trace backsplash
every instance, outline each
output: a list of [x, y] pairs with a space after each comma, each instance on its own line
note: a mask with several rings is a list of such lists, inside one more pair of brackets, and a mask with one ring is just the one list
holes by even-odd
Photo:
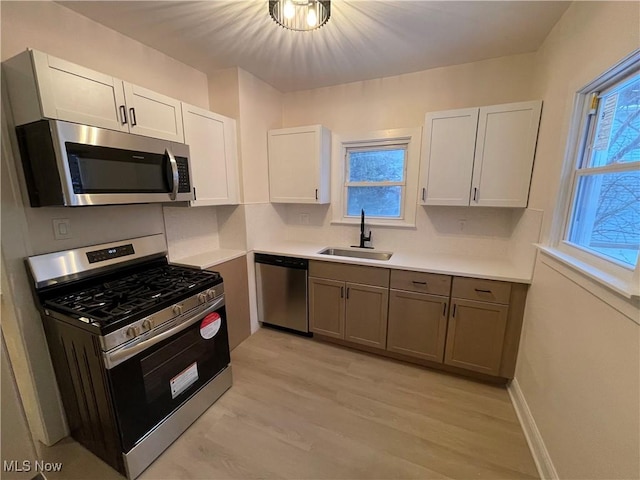
[[169, 249], [169, 259], [173, 260], [199, 254], [219, 248], [218, 224], [216, 207], [170, 207], [163, 207], [166, 236]]
[[[538, 241], [543, 212], [526, 209], [507, 209], [472, 207], [421, 207], [416, 212], [416, 228], [396, 228], [372, 226], [373, 237], [372, 246], [380, 250], [401, 251], [429, 254], [435, 253], [500, 259], [508, 255], [513, 263], [533, 266], [535, 249], [532, 245]], [[278, 237], [284, 240], [308, 242], [329, 246], [343, 246], [356, 245], [359, 237], [359, 225], [331, 224], [331, 208], [327, 205], [275, 205], [271, 206], [283, 223]]]

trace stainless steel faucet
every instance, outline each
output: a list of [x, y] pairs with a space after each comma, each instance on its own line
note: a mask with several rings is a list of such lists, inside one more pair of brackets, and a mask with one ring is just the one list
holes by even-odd
[[372, 237], [372, 233], [370, 230], [368, 236], [365, 236], [364, 232], [365, 230], [365, 213], [364, 209], [361, 209], [361, 213], [360, 234], [360, 242], [358, 246], [351, 246], [353, 247], [374, 249], [370, 246], [365, 246], [365, 242], [371, 242]]

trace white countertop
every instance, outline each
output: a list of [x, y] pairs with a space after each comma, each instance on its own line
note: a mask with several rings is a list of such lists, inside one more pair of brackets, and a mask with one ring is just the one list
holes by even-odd
[[203, 270], [209, 268], [245, 255], [247, 252], [242, 250], [224, 249], [217, 249], [214, 250], [191, 256], [179, 258], [170, 258], [170, 263], [176, 265], [199, 268]]
[[525, 271], [521, 268], [518, 268], [506, 259], [489, 259], [460, 255], [420, 254], [395, 251], [389, 261], [370, 260], [350, 257], [323, 255], [317, 253], [327, 247], [346, 248], [335, 245], [323, 245], [294, 242], [275, 242], [254, 248], [254, 253], [260, 253], [293, 256], [303, 258], [326, 261], [418, 271], [458, 276], [479, 278], [520, 283], [531, 283], [532, 271]]

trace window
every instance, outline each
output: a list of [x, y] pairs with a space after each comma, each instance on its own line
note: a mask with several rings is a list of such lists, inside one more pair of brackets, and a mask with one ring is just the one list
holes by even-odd
[[630, 286], [633, 291], [638, 289], [632, 287], [637, 268], [640, 245], [640, 74], [637, 53], [579, 92], [577, 99], [575, 123], [580, 126], [574, 129], [573, 146], [567, 160], [571, 162], [571, 171], [566, 175], [567, 187], [564, 202], [563, 227], [556, 235], [556, 246], [562, 252], [593, 268]]
[[415, 227], [415, 221], [420, 153], [421, 128], [377, 131], [354, 135], [335, 137], [333, 143], [332, 170], [334, 174], [332, 198], [339, 198], [340, 202], [332, 203], [333, 223], [354, 224], [360, 222], [361, 209], [365, 211], [368, 225], [406, 227]]
[[575, 170], [573, 206], [566, 237], [567, 241], [590, 252], [626, 267], [634, 268], [637, 262], [640, 243], [640, 73], [602, 93], [592, 95], [593, 107], [588, 113], [587, 144]]
[[345, 188], [346, 208], [345, 217], [358, 217], [363, 208], [370, 218], [403, 218], [403, 201], [405, 196], [406, 176], [406, 144], [381, 147], [377, 146], [369, 147], [354, 147], [346, 149], [346, 176]]

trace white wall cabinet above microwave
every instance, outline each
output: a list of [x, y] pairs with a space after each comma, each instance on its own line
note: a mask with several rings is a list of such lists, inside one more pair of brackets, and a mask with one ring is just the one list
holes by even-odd
[[517, 103], [426, 113], [422, 147], [419, 200], [422, 205], [489, 206], [494, 207], [527, 207], [528, 198], [542, 104], [541, 100]]
[[270, 202], [275, 203], [306, 203], [325, 204], [330, 202], [330, 171], [331, 133], [327, 128], [320, 125], [270, 130], [268, 134], [268, 147]]
[[239, 179], [237, 155], [236, 120], [187, 104], [182, 102], [182, 116], [184, 124], [185, 141], [190, 147], [191, 176], [195, 190], [195, 200], [191, 202], [192, 206], [239, 204]]
[[14, 120], [17, 126], [46, 118], [56, 119], [184, 143], [183, 127], [180, 101], [152, 91], [35, 50], [28, 50], [4, 62], [4, 74], [7, 82]]

